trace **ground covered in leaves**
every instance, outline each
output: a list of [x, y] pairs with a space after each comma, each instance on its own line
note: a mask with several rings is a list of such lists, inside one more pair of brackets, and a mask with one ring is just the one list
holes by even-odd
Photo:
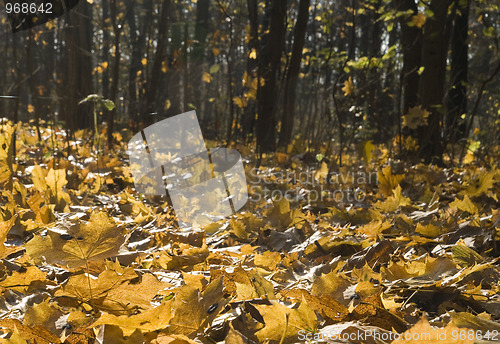
[[15, 146], [12, 125], [3, 124], [0, 145], [1, 220], [0, 225], [0, 342], [7, 343], [269, 343], [317, 342], [346, 343], [494, 343], [500, 342], [499, 264], [500, 216], [499, 204], [500, 172], [497, 166], [486, 168], [471, 163], [463, 168], [442, 168], [391, 161], [383, 148], [363, 155], [364, 162], [330, 170], [321, 153], [310, 160], [310, 154], [276, 154], [267, 157], [258, 169], [248, 147], [236, 147], [245, 158], [250, 200], [242, 211], [230, 218], [199, 229], [179, 232], [171, 206], [161, 197], [143, 197], [134, 191], [122, 137], [118, 135], [115, 149], [97, 149], [87, 132], [76, 132], [72, 141], [58, 128], [40, 129], [40, 140], [36, 128], [18, 125]]

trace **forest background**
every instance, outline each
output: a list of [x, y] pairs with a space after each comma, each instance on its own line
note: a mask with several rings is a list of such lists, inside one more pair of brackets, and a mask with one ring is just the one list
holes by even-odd
[[[246, 0], [108, 0], [82, 0], [59, 19], [15, 33], [1, 12], [0, 67], [0, 330], [2, 343], [253, 343], [290, 343], [344, 334], [343, 343], [414, 343], [408, 336], [426, 335], [424, 343], [490, 343], [499, 341], [500, 171], [500, 6], [496, 0]], [[223, 146], [238, 149], [244, 160], [250, 199], [242, 210], [228, 218], [200, 228], [180, 231], [171, 205], [165, 196], [143, 196], [135, 189], [127, 154], [127, 142], [132, 136], [157, 121], [195, 109], [208, 147]], [[363, 339], [367, 332], [379, 335], [379, 340]]]

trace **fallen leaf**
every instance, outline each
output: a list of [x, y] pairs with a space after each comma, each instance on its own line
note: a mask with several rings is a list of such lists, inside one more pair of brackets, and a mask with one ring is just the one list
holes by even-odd
[[79, 219], [76, 223], [72, 223], [69, 229], [55, 227], [48, 229], [46, 235], [40, 234], [35, 235], [35, 237], [25, 244], [26, 251], [32, 258], [38, 261], [45, 259], [46, 262], [63, 264], [73, 267], [82, 266], [87, 260], [99, 260], [117, 255], [121, 246], [126, 241], [126, 236], [122, 228], [114, 222], [110, 216], [103, 212], [92, 213], [89, 222], [83, 224]]

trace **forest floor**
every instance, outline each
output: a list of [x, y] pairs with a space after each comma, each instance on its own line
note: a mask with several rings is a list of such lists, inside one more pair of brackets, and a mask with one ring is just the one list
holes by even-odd
[[118, 133], [114, 150], [94, 149], [86, 131], [76, 132], [74, 141], [67, 140], [64, 131], [51, 128], [41, 129], [41, 142], [34, 127], [25, 124], [17, 128], [14, 160], [13, 127], [4, 123], [0, 140], [0, 259], [0, 330], [2, 343], [216, 343], [306, 343], [500, 343], [500, 271], [498, 260], [500, 253], [500, 169], [480, 167], [470, 156], [465, 167], [445, 168], [391, 161], [386, 150], [378, 148], [359, 158], [353, 156], [345, 166], [330, 172], [321, 154], [308, 160], [306, 155], [270, 154], [258, 169], [249, 147], [235, 146], [245, 159], [250, 200], [238, 214], [200, 229], [178, 230], [172, 209], [163, 197], [145, 197], [135, 193], [124, 141]]

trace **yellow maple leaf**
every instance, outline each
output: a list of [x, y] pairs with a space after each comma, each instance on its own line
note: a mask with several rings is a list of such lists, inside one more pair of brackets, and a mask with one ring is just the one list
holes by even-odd
[[255, 49], [252, 49], [252, 50], [249, 55], [249, 58], [252, 59], [256, 59], [257, 57], [257, 53]]
[[234, 96], [233, 101], [239, 108], [243, 108], [243, 107], [247, 106], [247, 101], [242, 97], [235, 97]]
[[139, 314], [130, 316], [128, 315], [117, 316], [109, 313], [103, 313], [92, 325], [92, 327], [96, 327], [100, 325], [114, 325], [120, 327], [124, 336], [129, 336], [138, 329], [144, 332], [150, 332], [166, 328], [172, 317], [172, 300], [164, 301], [160, 306], [148, 310]]
[[366, 141], [366, 142], [363, 146], [363, 150], [365, 162], [367, 164], [370, 162], [373, 154], [372, 153], [375, 147], [372, 140], [368, 140], [370, 141]]
[[344, 91], [344, 96], [347, 96], [353, 93], [354, 89], [354, 85], [352, 79], [352, 77], [350, 77], [344, 82], [344, 86], [342, 89], [343, 93]]
[[493, 186], [495, 182], [495, 171], [486, 172], [488, 171], [484, 171], [478, 175], [474, 176], [474, 177], [471, 181], [469, 186], [464, 190], [459, 193], [462, 194], [468, 195], [472, 197], [479, 196], [484, 193], [487, 193]]
[[262, 254], [256, 254], [254, 257], [254, 265], [259, 266], [271, 271], [275, 270], [277, 266], [280, 263], [281, 259], [281, 255], [277, 252], [273, 252], [267, 251]]
[[427, 125], [427, 119], [430, 114], [431, 113], [424, 109], [423, 110], [421, 106], [418, 106], [410, 108], [407, 115], [403, 116], [403, 126], [411, 129], [415, 129], [419, 127], [419, 126], [423, 126]]
[[[138, 277], [133, 268], [127, 267], [120, 272], [109, 270], [105, 270], [99, 274], [98, 278], [89, 278], [89, 276], [83, 273], [71, 276], [66, 283], [63, 288], [56, 292], [56, 296], [65, 296], [76, 297], [80, 300], [87, 301], [93, 299], [97, 300], [105, 297], [109, 291], [119, 288], [120, 285], [126, 282]], [[123, 301], [127, 299], [122, 299]]]
[[255, 333], [260, 342], [275, 341], [288, 341], [294, 338], [296, 338], [300, 330], [311, 332], [315, 332], [317, 328], [317, 318], [314, 310], [310, 307], [305, 299], [303, 299], [298, 308], [294, 309], [289, 308], [281, 304], [274, 302], [270, 305], [262, 305], [256, 304], [255, 306], [262, 317], [266, 326]]
[[402, 206], [410, 206], [412, 201], [408, 198], [403, 196], [401, 187], [402, 186], [398, 185], [393, 191], [393, 195], [382, 202], [380, 201], [375, 204], [375, 208], [379, 209], [381, 211], [388, 212], [392, 212], [396, 210]]
[[319, 181], [321, 183], [325, 181], [328, 175], [329, 169], [327, 164], [323, 161], [321, 167], [315, 174], [315, 179]]
[[392, 226], [390, 222], [379, 220], [374, 220], [369, 223], [365, 225], [358, 228], [358, 232], [369, 236], [375, 236], [380, 234], [384, 231], [388, 229]]
[[162, 64], [161, 69], [162, 73], [167, 73], [168, 69], [168, 65], [166, 61], [162, 61]]
[[415, 324], [412, 328], [400, 335], [399, 339], [391, 343], [394, 344], [459, 344], [473, 344], [475, 339], [468, 339], [467, 335], [464, 339], [460, 339], [460, 332], [467, 334], [468, 329], [459, 329], [451, 322], [443, 329], [432, 327], [429, 323], [426, 318], [422, 318], [419, 322]]
[[214, 320], [227, 302], [223, 295], [223, 277], [215, 278], [201, 293], [195, 286], [185, 285], [181, 287], [175, 296], [172, 305], [173, 314], [165, 333], [172, 334], [181, 334], [189, 336], [196, 333]]
[[461, 210], [469, 213], [473, 215], [478, 213], [478, 209], [476, 205], [471, 201], [467, 195], [465, 195], [463, 199], [464, 200], [459, 200], [458, 198], [454, 201], [450, 203], [450, 207], [455, 207]]
[[411, 20], [411, 24], [417, 27], [418, 28], [422, 28], [426, 22], [426, 17], [424, 14], [420, 13], [417, 14], [412, 16]]
[[212, 81], [212, 77], [209, 73], [205, 72], [204, 71], [202, 78], [203, 81], [207, 83], [210, 83]]
[[426, 237], [434, 238], [440, 235], [441, 233], [441, 228], [430, 223], [426, 225], [422, 225], [421, 223], [418, 223], [415, 230], [418, 233]]
[[392, 175], [392, 169], [390, 165], [389, 165], [381, 169], [377, 174], [379, 183], [379, 189], [382, 194], [387, 197], [391, 196], [393, 193], [393, 189], [404, 179], [403, 175]]
[[37, 235], [25, 244], [26, 252], [33, 258], [37, 260], [45, 260], [50, 263], [55, 263], [66, 264], [72, 267], [82, 266], [86, 261], [102, 259], [117, 255], [120, 248], [126, 239], [122, 228], [116, 224], [110, 216], [103, 212], [92, 213], [89, 221], [85, 223], [78, 221], [74, 223], [67, 229], [61, 226], [50, 228], [45, 236]]

